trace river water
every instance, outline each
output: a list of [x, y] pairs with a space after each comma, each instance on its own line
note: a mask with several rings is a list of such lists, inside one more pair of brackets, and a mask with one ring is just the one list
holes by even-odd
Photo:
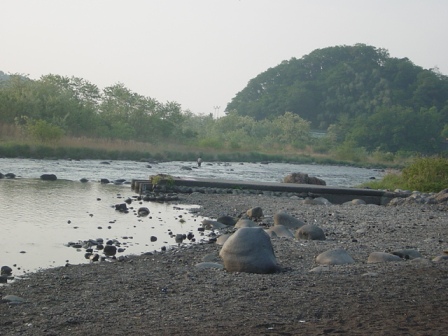
[[[202, 219], [192, 214], [189, 210], [192, 206], [177, 206], [148, 202], [141, 204], [135, 199], [129, 206], [131, 211], [126, 214], [115, 211], [113, 206], [135, 196], [128, 183], [120, 184], [116, 183], [102, 184], [97, 181], [105, 177], [112, 182], [119, 179], [123, 179], [129, 182], [133, 179], [146, 179], [151, 175], [162, 173], [182, 177], [201, 177], [249, 181], [280, 182], [288, 173], [301, 172], [324, 179], [328, 185], [350, 187], [367, 181], [372, 177], [379, 178], [383, 174], [377, 170], [351, 167], [271, 163], [267, 164], [255, 163], [203, 163], [199, 169], [194, 162], [167, 162], [155, 163], [124, 161], [6, 159], [0, 160], [0, 173], [15, 173], [16, 179], [0, 179], [0, 266], [6, 265], [13, 268], [13, 274], [18, 276], [41, 269], [58, 266], [91, 262], [84, 257], [85, 250], [68, 247], [68, 243], [100, 238], [119, 241], [124, 251], [116, 255], [139, 254], [177, 245], [172, 235], [192, 233], [197, 241], [205, 239], [197, 229]], [[133, 211], [142, 206], [149, 207], [150, 216], [140, 217]], [[38, 178], [43, 174], [56, 174], [58, 181], [43, 181]], [[82, 178], [89, 179], [88, 183], [78, 182]], [[151, 241], [152, 236], [157, 237], [157, 241]]]

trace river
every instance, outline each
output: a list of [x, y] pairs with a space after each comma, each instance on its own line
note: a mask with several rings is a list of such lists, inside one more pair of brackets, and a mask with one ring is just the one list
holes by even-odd
[[[137, 254], [159, 250], [164, 246], [169, 247], [177, 244], [172, 235], [193, 233], [197, 242], [204, 239], [197, 230], [201, 219], [188, 211], [191, 206], [174, 207], [166, 204], [152, 203], [141, 204], [136, 200], [129, 206], [138, 209], [141, 205], [150, 208], [150, 216], [140, 217], [132, 212], [125, 214], [116, 211], [112, 206], [136, 195], [130, 189], [129, 182], [133, 179], [144, 179], [152, 175], [162, 173], [182, 177], [201, 177], [249, 181], [280, 182], [288, 173], [301, 172], [326, 180], [327, 185], [349, 187], [359, 185], [372, 177], [379, 178], [383, 174], [376, 170], [353, 167], [272, 163], [204, 163], [197, 169], [195, 162], [165, 162], [155, 163], [127, 161], [6, 159], [0, 157], [0, 174], [12, 173], [16, 175], [16, 179], [0, 179], [0, 230], [1, 234], [0, 255], [0, 266], [6, 265], [13, 268], [13, 274], [19, 276], [50, 267], [90, 262], [83, 257], [85, 250], [68, 247], [68, 243], [100, 238], [119, 241], [124, 251], [116, 255]], [[40, 181], [41, 174], [56, 174], [58, 181]], [[98, 180], [108, 178], [112, 182], [120, 179], [125, 180], [124, 184], [113, 183], [101, 184]], [[82, 177], [90, 181], [86, 183], [78, 182]], [[157, 241], [151, 241], [151, 237], [157, 237]]]

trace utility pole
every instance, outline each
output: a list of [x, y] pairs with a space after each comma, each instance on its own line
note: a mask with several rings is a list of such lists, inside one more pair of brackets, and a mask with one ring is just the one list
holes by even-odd
[[218, 117], [220, 106], [214, 106], [215, 114], [215, 119], [218, 119]]

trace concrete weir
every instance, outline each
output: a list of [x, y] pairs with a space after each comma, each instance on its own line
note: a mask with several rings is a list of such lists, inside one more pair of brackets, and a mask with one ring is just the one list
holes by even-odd
[[[292, 193], [302, 197], [323, 197], [334, 204], [341, 204], [356, 199], [364, 200], [368, 204], [386, 205], [392, 199], [396, 197], [405, 197], [405, 195], [398, 193], [379, 190], [355, 188], [337, 187], [304, 184], [265, 182], [230, 180], [211, 179], [197, 178], [182, 178], [169, 176], [157, 180], [157, 188], [164, 186], [167, 191], [173, 190], [177, 187], [186, 187], [219, 188], [233, 190], [250, 190]], [[153, 190], [153, 185], [150, 180], [132, 180], [131, 186], [134, 191], [143, 194]]]

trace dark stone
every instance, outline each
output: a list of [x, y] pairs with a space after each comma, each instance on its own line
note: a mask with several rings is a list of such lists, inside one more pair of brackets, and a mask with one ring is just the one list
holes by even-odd
[[151, 242], [153, 242], [157, 241], [157, 237], [155, 236], [151, 236], [150, 239]]
[[228, 226], [233, 226], [236, 224], [236, 220], [233, 217], [226, 215], [222, 216], [220, 216], [216, 221]]
[[127, 212], [128, 210], [126, 203], [122, 203], [120, 204], [116, 204], [115, 206], [115, 210], [119, 211], [120, 212]]
[[0, 275], [0, 283], [7, 283], [7, 276], [5, 275]]
[[6, 178], [11, 179], [13, 179], [17, 176], [13, 173], [7, 173], [3, 176]]
[[0, 179], [4, 178], [4, 176], [1, 172], [0, 175]]
[[150, 210], [146, 207], [140, 207], [138, 210], [138, 215], [141, 216], [148, 216], [150, 212]]
[[107, 184], [111, 182], [107, 179], [105, 178], [103, 178], [99, 181], [103, 184]]
[[308, 174], [298, 172], [300, 173], [294, 173], [290, 174], [283, 179], [283, 182], [286, 183], [309, 184], [320, 185], [326, 185], [325, 181], [316, 177], [312, 177], [308, 176]]
[[52, 181], [53, 181], [57, 180], [57, 176], [54, 174], [42, 174], [40, 177], [41, 180]]
[[86, 178], [82, 178], [81, 177], [80, 182], [84, 183], [88, 182], [88, 179]]
[[130, 204], [132, 203], [132, 199], [131, 198], [127, 198], [125, 201], [125, 203]]
[[107, 245], [105, 246], [103, 251], [105, 255], [110, 256], [114, 256], [117, 252], [117, 247], [113, 245]]
[[101, 163], [99, 164], [110, 165], [110, 162], [106, 161], [102, 161], [103, 162], [99, 162]]
[[12, 273], [12, 268], [8, 266], [2, 266], [1, 269], [0, 274], [3, 275], [11, 275]]

